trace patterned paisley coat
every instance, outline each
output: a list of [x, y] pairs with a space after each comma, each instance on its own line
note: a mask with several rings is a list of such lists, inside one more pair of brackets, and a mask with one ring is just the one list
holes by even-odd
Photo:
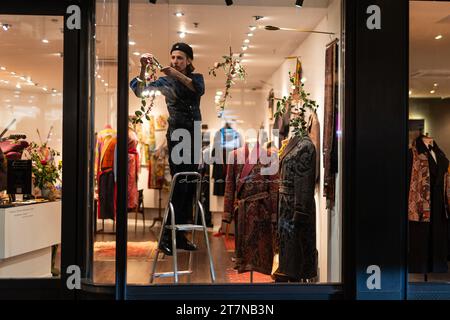
[[314, 195], [315, 185], [316, 151], [312, 140], [308, 137], [303, 138], [293, 137], [282, 152], [280, 156], [280, 178], [278, 212], [279, 216], [278, 224], [279, 240], [279, 266], [274, 275], [275, 280], [284, 278], [290, 281], [308, 280], [317, 277], [316, 223], [316, 212]]
[[[278, 158], [274, 157], [275, 172], [267, 175], [260, 169], [271, 166], [261, 164], [259, 154], [271, 154], [264, 149], [256, 147], [250, 152], [247, 144], [244, 147], [231, 152], [228, 164], [225, 191], [224, 214], [223, 221], [230, 223], [235, 220], [236, 268], [239, 273], [254, 271], [269, 275], [271, 274], [273, 262], [276, 231], [277, 211], [278, 171]], [[238, 159], [245, 159], [245, 163], [239, 164]]]

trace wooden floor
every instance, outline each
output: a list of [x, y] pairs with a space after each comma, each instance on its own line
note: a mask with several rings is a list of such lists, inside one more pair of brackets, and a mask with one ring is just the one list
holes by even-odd
[[[232, 254], [226, 250], [222, 237], [214, 237], [210, 230], [209, 239], [216, 276], [216, 283], [227, 283], [226, 270], [233, 267]], [[196, 232], [195, 243], [198, 245], [199, 249], [193, 253], [193, 273], [191, 277], [190, 283], [203, 284], [211, 283], [209, 268], [209, 261], [203, 234], [200, 232]], [[156, 241], [160, 231], [160, 223], [150, 229], [149, 227], [153, 213], [149, 211], [146, 220], [146, 224], [145, 233], [142, 222], [140, 218], [136, 233], [134, 215], [130, 214], [128, 230], [128, 241], [134, 241], [138, 242], [149, 241]], [[152, 261], [138, 261], [129, 259], [127, 266], [127, 283], [131, 284], [148, 285], [152, 265]], [[99, 284], [104, 283], [115, 283], [115, 261], [94, 261], [94, 282]], [[173, 271], [173, 257], [165, 257], [162, 261], [158, 259], [157, 272], [162, 272]], [[178, 264], [180, 270], [187, 269], [189, 252], [180, 252], [178, 255]], [[107, 234], [96, 234], [96, 241], [114, 241], [116, 236]], [[173, 283], [173, 278], [156, 279], [155, 283]], [[187, 283], [187, 276], [180, 276], [180, 283]]]

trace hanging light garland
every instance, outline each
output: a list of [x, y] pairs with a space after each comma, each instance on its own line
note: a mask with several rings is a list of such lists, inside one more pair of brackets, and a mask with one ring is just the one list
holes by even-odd
[[222, 68], [225, 72], [226, 80], [224, 94], [220, 98], [216, 100], [216, 105], [218, 112], [218, 117], [221, 118], [223, 114], [226, 104], [227, 98], [231, 97], [230, 92], [231, 87], [235, 84], [234, 79], [237, 77], [244, 81], [247, 75], [245, 68], [240, 64], [240, 58], [242, 58], [242, 53], [236, 58], [233, 54], [230, 46], [230, 51], [229, 56], [223, 56], [223, 62], [216, 62], [212, 68], [209, 68], [209, 75], [217, 76], [216, 71]]
[[[135, 111], [135, 115], [130, 117], [131, 124], [143, 123], [143, 118], [150, 120], [150, 113], [154, 105], [155, 99], [159, 94], [157, 90], [141, 90], [141, 103], [140, 110]], [[138, 84], [142, 89], [148, 88], [149, 84], [158, 79], [157, 75], [157, 71], [163, 68], [157, 59], [153, 56], [152, 58], [148, 59], [148, 62], [145, 68], [145, 78], [144, 80], [137, 78]], [[149, 100], [147, 103], [147, 98]]]

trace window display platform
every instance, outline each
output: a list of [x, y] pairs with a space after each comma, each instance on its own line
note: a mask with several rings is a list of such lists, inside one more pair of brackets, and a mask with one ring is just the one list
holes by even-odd
[[0, 278], [30, 278], [51, 277], [52, 256], [51, 252], [52, 246], [61, 243], [61, 201], [54, 202], [35, 203], [19, 204], [13, 204], [13, 206], [0, 208]]

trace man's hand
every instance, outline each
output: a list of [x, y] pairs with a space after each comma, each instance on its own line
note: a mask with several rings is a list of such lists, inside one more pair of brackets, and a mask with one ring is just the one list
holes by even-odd
[[175, 77], [179, 77], [180, 72], [178, 71], [174, 68], [170, 66], [169, 66], [161, 69], [161, 72], [168, 76], [175, 78]]
[[141, 65], [141, 67], [145, 67], [152, 61], [153, 57], [153, 55], [148, 53], [144, 53], [146, 54], [141, 55], [140, 61]]

